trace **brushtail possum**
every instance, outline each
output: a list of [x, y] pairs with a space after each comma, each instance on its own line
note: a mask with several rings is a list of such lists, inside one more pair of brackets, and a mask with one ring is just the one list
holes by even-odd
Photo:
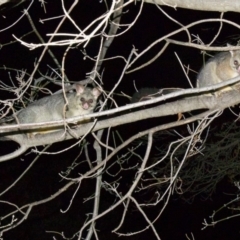
[[[74, 86], [76, 91], [66, 93], [66, 97], [68, 102], [68, 106], [66, 103], [63, 93], [60, 93], [42, 98], [30, 104], [24, 109], [21, 110], [14, 115], [6, 118], [2, 119], [0, 123], [6, 123], [11, 122], [18, 123], [36, 123], [53, 121], [87, 114], [92, 113], [97, 103], [97, 99], [102, 92], [97, 88], [90, 89], [80, 84], [75, 84]], [[45, 132], [49, 132], [46, 129]]]
[[[217, 54], [206, 63], [206, 64], [200, 71], [197, 78], [197, 87], [204, 87], [223, 82], [232, 78], [236, 77], [240, 75], [240, 50], [236, 50], [234, 51], [222, 52]], [[232, 86], [227, 86], [222, 89], [221, 92], [230, 90], [237, 89], [239, 88], [239, 84]]]
[[149, 100], [158, 97], [174, 92], [181, 90], [180, 88], [167, 88], [163, 89], [151, 88], [143, 88], [136, 92], [134, 93], [131, 99], [131, 103], [134, 103]]

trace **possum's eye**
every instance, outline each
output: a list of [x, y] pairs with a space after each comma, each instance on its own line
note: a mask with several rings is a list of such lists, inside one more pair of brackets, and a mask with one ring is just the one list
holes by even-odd
[[91, 99], [87, 102], [89, 103], [93, 103], [93, 99]]
[[237, 60], [234, 60], [234, 64], [235, 66], [239, 66], [239, 64]]
[[85, 102], [85, 98], [81, 97], [80, 100], [81, 102]]

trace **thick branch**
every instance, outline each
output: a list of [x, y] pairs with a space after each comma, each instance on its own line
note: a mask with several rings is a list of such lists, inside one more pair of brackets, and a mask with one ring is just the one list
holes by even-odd
[[236, 12], [240, 12], [240, 2], [237, 0], [230, 0], [232, 1], [224, 0], [209, 0], [205, 1], [201, 0], [144, 0], [145, 2], [150, 3], [172, 7], [177, 8], [177, 7], [190, 9], [194, 10], [211, 11], [227, 12], [230, 11]]
[[[215, 95], [206, 95], [186, 98], [172, 102], [168, 103], [155, 107], [134, 112], [104, 120], [98, 122], [93, 129], [93, 131], [106, 128], [134, 122], [145, 119], [164, 116], [173, 115], [180, 113], [188, 112], [194, 110], [206, 109], [219, 110], [238, 104], [240, 101], [240, 95], [238, 91], [230, 91], [228, 92], [222, 93], [220, 97], [216, 97]], [[30, 138], [25, 134], [21, 134], [5, 136], [4, 137], [17, 142], [21, 145], [21, 149], [25, 149], [26, 150], [31, 147], [49, 144], [66, 140], [73, 138], [73, 134], [61, 130], [59, 131], [47, 134], [40, 134]], [[73, 129], [71, 130], [78, 139], [90, 130], [89, 129], [93, 127], [91, 123], [80, 125], [78, 129]], [[10, 160], [10, 154], [0, 157], [0, 161]], [[12, 156], [16, 157], [18, 155], [11, 153]], [[178, 126], [178, 122], [176, 118], [176, 122], [175, 126]], [[19, 155], [23, 152], [18, 150]]]

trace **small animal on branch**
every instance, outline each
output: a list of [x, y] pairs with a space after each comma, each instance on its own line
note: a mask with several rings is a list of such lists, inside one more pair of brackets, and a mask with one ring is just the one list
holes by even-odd
[[[153, 88], [143, 88], [136, 92], [134, 93], [131, 99], [131, 103], [135, 103], [145, 101], [162, 96], [166, 95], [170, 93], [176, 92], [182, 90], [181, 88], [165, 88], [161, 89]], [[178, 121], [183, 117], [182, 113], [178, 113]]]
[[[197, 87], [205, 87], [219, 83], [230, 79], [236, 77], [240, 75], [240, 50], [233, 50], [235, 51], [230, 50], [232, 51], [222, 52], [217, 54], [213, 57], [209, 59], [205, 65], [200, 71], [197, 78]], [[226, 91], [235, 90], [239, 90], [240, 86], [240, 83], [230, 86], [223, 87], [220, 92], [220, 93]]]
[[[74, 84], [75, 92], [66, 92], [66, 100], [63, 93], [60, 93], [42, 98], [33, 102], [26, 107], [15, 114], [9, 117], [4, 118], [0, 120], [0, 123], [35, 123], [48, 122], [70, 118], [87, 114], [92, 113], [97, 104], [97, 99], [101, 93], [100, 89], [96, 87], [91, 89], [80, 84]], [[34, 134], [39, 133], [45, 133], [50, 132], [54, 129], [49, 129], [39, 130], [39, 132], [34, 129]]]
[[145, 101], [158, 97], [174, 92], [181, 90], [180, 88], [167, 88], [163, 89], [151, 88], [141, 88], [140, 90], [134, 93], [131, 99], [131, 103], [135, 103]]

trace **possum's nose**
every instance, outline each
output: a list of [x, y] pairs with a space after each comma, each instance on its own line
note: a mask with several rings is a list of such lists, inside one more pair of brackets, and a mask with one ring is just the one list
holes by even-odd
[[88, 110], [90, 107], [90, 106], [86, 101], [82, 106], [84, 110]]

